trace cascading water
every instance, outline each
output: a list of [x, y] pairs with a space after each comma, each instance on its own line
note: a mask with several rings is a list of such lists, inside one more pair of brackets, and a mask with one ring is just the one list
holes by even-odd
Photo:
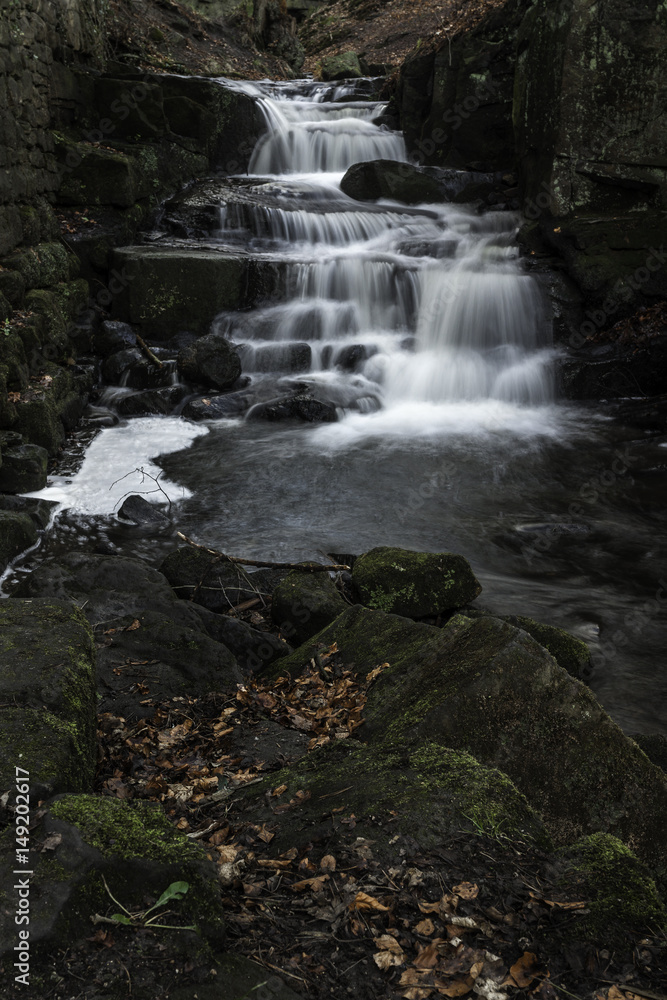
[[[136, 419], [101, 432], [71, 485], [63, 475], [49, 495], [72, 508], [50, 545], [92, 544], [100, 525], [118, 547], [157, 564], [174, 539], [131, 534], [109, 515], [123, 492], [151, 488], [152, 481], [130, 477], [137, 464], [156, 477], [158, 464], [168, 477], [160, 482], [178, 503], [173, 516], [180, 530], [221, 551], [267, 560], [326, 559], [326, 553], [360, 553], [380, 544], [465, 554], [484, 586], [483, 604], [497, 614], [523, 613], [568, 629], [591, 643], [604, 665], [594, 676], [594, 692], [627, 731], [663, 732], [667, 685], [654, 672], [664, 647], [664, 612], [647, 618], [643, 610], [660, 587], [667, 553], [656, 528], [664, 519], [666, 439], [632, 439], [629, 429], [553, 402], [549, 324], [537, 285], [523, 269], [512, 241], [520, 219], [508, 212], [477, 213], [467, 206], [355, 202], [341, 191], [342, 172], [359, 160], [406, 157], [401, 137], [377, 122], [385, 110], [369, 81], [328, 85], [304, 81], [262, 84], [223, 82], [253, 96], [264, 110], [268, 129], [253, 154], [249, 175], [203, 181], [205, 211], [194, 224], [217, 249], [268, 262], [264, 271], [281, 275], [260, 307], [219, 315], [214, 325], [238, 345], [247, 386], [221, 396], [232, 415], [196, 424], [174, 417]], [[320, 425], [275, 424], [246, 418], [255, 404], [304, 389], [338, 407], [339, 422]], [[115, 388], [105, 398], [111, 407], [132, 390]], [[162, 227], [150, 240], [179, 242]], [[610, 653], [620, 629], [626, 640]], [[641, 630], [626, 624], [639, 614]], [[178, 245], [187, 254], [193, 238]]]
[[[374, 123], [385, 109], [381, 103], [332, 103], [332, 88], [322, 85], [237, 84], [257, 99], [266, 117], [267, 131], [257, 144], [249, 166], [250, 175], [275, 177], [280, 183], [276, 203], [269, 206], [227, 204], [220, 239], [245, 240], [255, 252], [279, 252], [289, 259], [291, 302], [240, 316], [221, 316], [217, 326], [240, 344], [246, 372], [289, 372], [290, 344], [310, 345], [308, 371], [321, 393], [326, 382], [331, 400], [341, 401], [341, 382], [354, 380], [360, 392], [342, 393], [348, 403], [358, 398], [364, 411], [370, 394], [387, 409], [410, 401], [442, 404], [494, 400], [514, 405], [541, 406], [551, 401], [549, 332], [538, 287], [522, 269], [511, 241], [519, 221], [513, 214], [496, 212], [482, 217], [462, 207], [431, 205], [412, 210], [396, 204], [364, 205], [345, 197], [338, 186], [343, 172], [355, 162], [381, 158], [405, 160], [402, 136]], [[300, 374], [304, 375], [304, 349], [300, 350]], [[308, 207], [294, 207], [305, 194]]]

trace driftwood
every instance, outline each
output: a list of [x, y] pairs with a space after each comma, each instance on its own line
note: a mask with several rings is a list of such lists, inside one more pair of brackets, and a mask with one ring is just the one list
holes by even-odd
[[138, 346], [148, 359], [160, 369], [164, 367], [163, 363], [148, 346], [140, 335], [136, 334], [136, 341]]
[[193, 547], [220, 559], [226, 560], [232, 563], [257, 567], [283, 569], [293, 569], [309, 573], [336, 571], [345, 571], [351, 568], [344, 564], [316, 565], [305, 565], [301, 563], [264, 561], [230, 556], [197, 543], [182, 533], [177, 531], [177, 536]]

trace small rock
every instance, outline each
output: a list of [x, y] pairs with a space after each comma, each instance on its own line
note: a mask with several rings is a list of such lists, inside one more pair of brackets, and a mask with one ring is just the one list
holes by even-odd
[[152, 526], [166, 526], [171, 524], [169, 517], [161, 511], [153, 504], [147, 501], [141, 495], [132, 495], [125, 499], [118, 512], [118, 516], [123, 519], [139, 525]]
[[190, 345], [179, 352], [177, 362], [179, 370], [186, 379], [194, 383], [211, 386], [222, 390], [230, 388], [242, 373], [241, 361], [237, 352], [222, 334], [212, 333], [195, 341]]
[[282, 397], [266, 402], [256, 404], [248, 411], [247, 420], [259, 420], [276, 421], [293, 419], [305, 422], [336, 422], [338, 418], [335, 407], [332, 403], [318, 400], [305, 391], [291, 396]]

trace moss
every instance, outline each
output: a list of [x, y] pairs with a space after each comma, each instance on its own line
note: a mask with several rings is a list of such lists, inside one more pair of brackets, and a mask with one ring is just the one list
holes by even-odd
[[370, 608], [413, 617], [432, 615], [467, 604], [482, 591], [468, 563], [462, 556], [449, 553], [427, 553], [380, 546], [356, 559], [353, 571], [353, 581], [362, 602]]
[[4, 776], [10, 774], [17, 759], [30, 771], [31, 781], [36, 786], [51, 793], [67, 791], [75, 792], [88, 790], [92, 785], [95, 767], [95, 757], [90, 742], [74, 723], [43, 709], [21, 708], [10, 708], [3, 711], [3, 727], [0, 736], [0, 773]]
[[51, 810], [54, 817], [78, 827], [84, 840], [106, 856], [114, 856], [122, 859], [141, 858], [168, 863], [179, 863], [192, 859], [192, 848], [186, 839], [177, 834], [173, 826], [162, 811], [148, 803], [140, 802], [130, 804], [91, 795], [66, 796], [53, 803]]
[[622, 941], [630, 933], [667, 928], [667, 912], [652, 878], [630, 849], [613, 836], [603, 833], [597, 833], [581, 839], [563, 852], [567, 865], [563, 883], [570, 884], [574, 879], [589, 896], [588, 913], [575, 923], [573, 931], [576, 937], [598, 942], [605, 945]]

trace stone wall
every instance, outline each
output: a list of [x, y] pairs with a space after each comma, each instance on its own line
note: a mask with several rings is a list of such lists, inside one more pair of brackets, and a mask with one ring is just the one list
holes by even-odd
[[52, 236], [52, 219], [45, 200], [58, 186], [58, 173], [54, 156], [54, 142], [50, 131], [52, 102], [56, 100], [63, 67], [75, 64], [99, 66], [103, 58], [104, 24], [108, 0], [2, 0], [0, 22], [0, 254], [4, 254], [23, 241], [31, 244]]

